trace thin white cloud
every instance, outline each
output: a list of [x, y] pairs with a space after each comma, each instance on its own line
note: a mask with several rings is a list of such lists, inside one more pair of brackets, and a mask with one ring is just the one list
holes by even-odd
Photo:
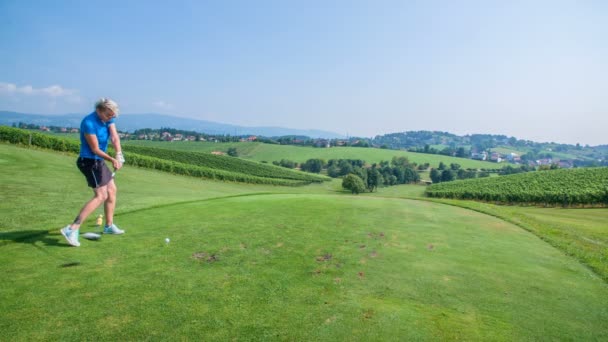
[[64, 97], [69, 99], [73, 101], [77, 98], [79, 98], [77, 90], [69, 89], [63, 87], [57, 84], [42, 88], [35, 88], [30, 85], [25, 85], [20, 87], [12, 83], [0, 82], [0, 94], [15, 95], [38, 95], [47, 96], [53, 98], [57, 98]]
[[166, 110], [169, 110], [174, 108], [175, 107], [171, 104], [161, 100], [157, 101], [156, 100], [153, 104], [155, 107]]

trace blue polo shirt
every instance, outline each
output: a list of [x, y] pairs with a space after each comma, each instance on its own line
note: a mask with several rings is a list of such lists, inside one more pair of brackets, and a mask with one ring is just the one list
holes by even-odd
[[99, 147], [102, 151], [107, 152], [108, 141], [110, 136], [109, 131], [109, 126], [114, 124], [114, 118], [110, 119], [109, 121], [104, 123], [98, 116], [96, 112], [94, 111], [82, 120], [80, 128], [80, 139], [81, 143], [80, 152], [80, 157], [96, 159], [103, 159], [93, 153], [88, 143], [85, 138], [84, 134], [92, 134], [97, 136], [98, 143]]

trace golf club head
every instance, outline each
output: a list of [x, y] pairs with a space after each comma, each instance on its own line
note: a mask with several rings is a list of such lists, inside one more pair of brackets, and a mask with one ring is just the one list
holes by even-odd
[[81, 236], [86, 239], [91, 240], [99, 240], [101, 237], [101, 235], [96, 233], [90, 232], [88, 232], [81, 235]]

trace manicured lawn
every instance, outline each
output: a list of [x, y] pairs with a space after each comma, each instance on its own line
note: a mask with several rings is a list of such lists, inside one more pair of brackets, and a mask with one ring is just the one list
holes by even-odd
[[526, 229], [589, 267], [608, 283], [608, 208], [583, 209], [579, 208], [547, 208], [531, 206], [517, 206], [497, 205], [483, 202], [441, 199], [430, 199], [424, 197], [424, 186], [402, 185], [388, 188], [380, 188], [378, 192], [365, 196], [411, 198], [449, 204], [477, 211], [498, 217]]
[[[340, 191], [336, 181], [321, 185], [291, 188], [212, 182], [136, 169], [122, 169], [116, 178], [121, 191], [117, 221], [128, 233], [123, 236], [105, 236], [98, 242], [84, 240], [80, 248], [67, 247], [57, 229], [69, 221], [89, 194], [74, 165], [72, 156], [0, 145], [0, 309], [0, 329], [5, 340], [298, 340], [608, 340], [608, 288], [605, 282], [577, 261], [528, 232], [503, 220], [466, 209], [432, 202], [379, 197], [384, 190], [372, 196], [350, 196]], [[416, 196], [423, 187], [393, 187], [387, 196]], [[93, 229], [88, 221], [82, 231]], [[49, 182], [46, 174], [58, 178]]]

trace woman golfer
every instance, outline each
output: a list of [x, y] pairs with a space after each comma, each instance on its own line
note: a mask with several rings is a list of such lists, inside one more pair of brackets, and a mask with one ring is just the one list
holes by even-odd
[[[76, 164], [85, 177], [89, 187], [93, 188], [94, 196], [83, 207], [73, 223], [61, 229], [61, 233], [66, 239], [69, 244], [76, 247], [80, 246], [79, 239], [79, 228], [86, 218], [103, 203], [105, 211], [106, 223], [103, 234], [123, 234], [124, 232], [113, 223], [113, 219], [117, 189], [113, 179], [112, 173], [108, 168], [104, 160], [111, 162], [115, 171], [120, 169], [124, 161], [120, 141], [114, 120], [119, 113], [118, 105], [110, 99], [102, 98], [95, 103], [95, 111], [88, 115], [82, 120], [80, 128], [80, 136], [81, 144], [79, 157]], [[116, 158], [111, 157], [107, 152], [108, 140], [112, 143], [116, 152]]]

